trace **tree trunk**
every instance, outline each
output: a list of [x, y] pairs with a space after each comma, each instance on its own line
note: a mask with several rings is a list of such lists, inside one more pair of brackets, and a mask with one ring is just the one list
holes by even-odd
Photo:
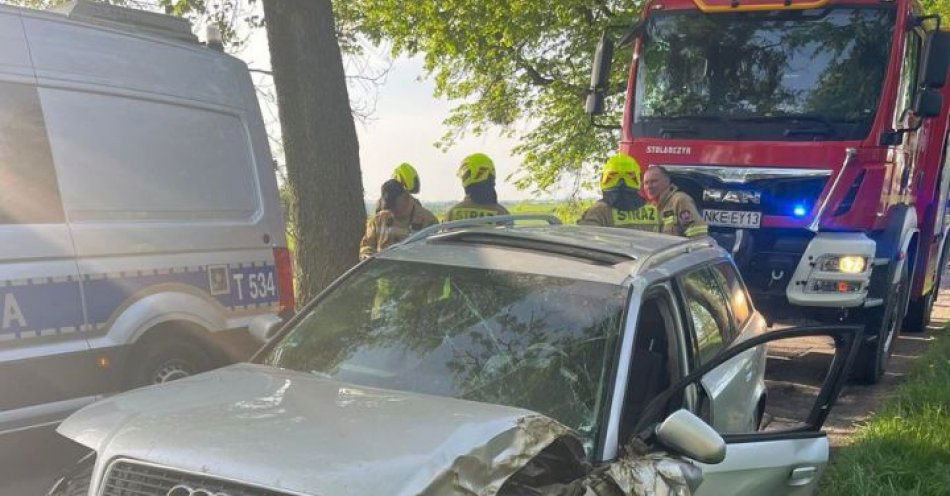
[[292, 198], [292, 215], [296, 220], [296, 265], [298, 269], [298, 301], [308, 301], [358, 261], [358, 247], [365, 223], [365, 211], [359, 161], [358, 140], [349, 102], [341, 53], [337, 40], [331, 0], [264, 0], [263, 4], [287, 164], [287, 179]]

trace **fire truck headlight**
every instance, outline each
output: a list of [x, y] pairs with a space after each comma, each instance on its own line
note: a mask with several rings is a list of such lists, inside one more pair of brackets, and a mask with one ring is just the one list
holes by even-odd
[[860, 274], [866, 271], [867, 265], [867, 260], [865, 256], [847, 255], [840, 256], [827, 256], [820, 259], [818, 265], [819, 270], [826, 272], [838, 272], [850, 274]]

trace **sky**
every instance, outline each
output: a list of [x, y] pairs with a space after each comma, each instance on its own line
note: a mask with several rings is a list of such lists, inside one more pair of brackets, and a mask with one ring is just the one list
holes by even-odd
[[[496, 186], [500, 200], [522, 200], [534, 197], [528, 192], [523, 192], [503, 181], [506, 176], [517, 169], [518, 158], [511, 153], [517, 142], [491, 133], [479, 137], [467, 136], [445, 153], [433, 145], [445, 132], [442, 122], [447, 117], [453, 103], [433, 97], [434, 83], [424, 78], [423, 61], [417, 57], [391, 60], [391, 66], [384, 81], [372, 89], [356, 83], [350, 84], [351, 99], [360, 102], [372, 102], [375, 98], [375, 110], [370, 117], [356, 123], [359, 142], [364, 195], [368, 199], [377, 199], [382, 183], [391, 177], [393, 169], [403, 162], [410, 162], [420, 174], [422, 190], [417, 196], [424, 201], [443, 201], [460, 199], [464, 193], [455, 173], [462, 159], [469, 154], [479, 152], [488, 154], [495, 162], [498, 181]], [[234, 54], [248, 63], [249, 67], [266, 70], [270, 67], [266, 36], [262, 29], [250, 36], [246, 47]], [[275, 105], [265, 97], [261, 101], [265, 120], [271, 125], [278, 120]], [[254, 79], [264, 91], [273, 91], [268, 76], [255, 74]], [[351, 68], [355, 65], [354, 61], [348, 61]]]

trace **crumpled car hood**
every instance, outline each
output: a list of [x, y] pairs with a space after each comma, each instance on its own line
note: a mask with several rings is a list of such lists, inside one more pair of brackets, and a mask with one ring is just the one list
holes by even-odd
[[192, 377], [119, 395], [80, 410], [57, 428], [62, 435], [98, 451], [99, 465], [120, 456], [291, 492], [321, 496], [384, 494], [393, 495], [493, 495], [509, 476], [557, 439], [578, 443], [566, 427], [546, 417], [526, 410], [445, 398], [354, 386], [305, 374], [258, 365], [240, 364]]

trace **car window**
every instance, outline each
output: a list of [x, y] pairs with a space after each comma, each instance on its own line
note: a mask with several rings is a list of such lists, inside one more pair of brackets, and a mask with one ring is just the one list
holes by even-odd
[[46, 128], [36, 88], [28, 85], [0, 82], [0, 224], [40, 224], [63, 223], [64, 216]]
[[753, 310], [746, 289], [733, 265], [727, 262], [723, 262], [715, 266], [714, 272], [726, 293], [734, 321], [736, 331], [741, 330], [752, 314]]
[[665, 289], [657, 288], [647, 291], [638, 313], [633, 351], [631, 358], [627, 389], [621, 421], [620, 439], [627, 439], [632, 433], [628, 430], [636, 424], [648, 403], [671, 385], [673, 379], [678, 378], [680, 360], [677, 352], [680, 335], [671, 302]]
[[525, 408], [545, 414], [576, 430], [589, 442], [595, 437], [615, 344], [622, 328], [627, 289], [621, 286], [540, 275], [377, 259], [345, 281], [314, 308], [265, 358], [266, 363], [359, 385], [436, 395]]
[[731, 339], [733, 335], [731, 316], [727, 309], [727, 300], [712, 268], [705, 267], [686, 274], [681, 280], [682, 287], [691, 324], [694, 351], [698, 364], [705, 363], [715, 356]]

